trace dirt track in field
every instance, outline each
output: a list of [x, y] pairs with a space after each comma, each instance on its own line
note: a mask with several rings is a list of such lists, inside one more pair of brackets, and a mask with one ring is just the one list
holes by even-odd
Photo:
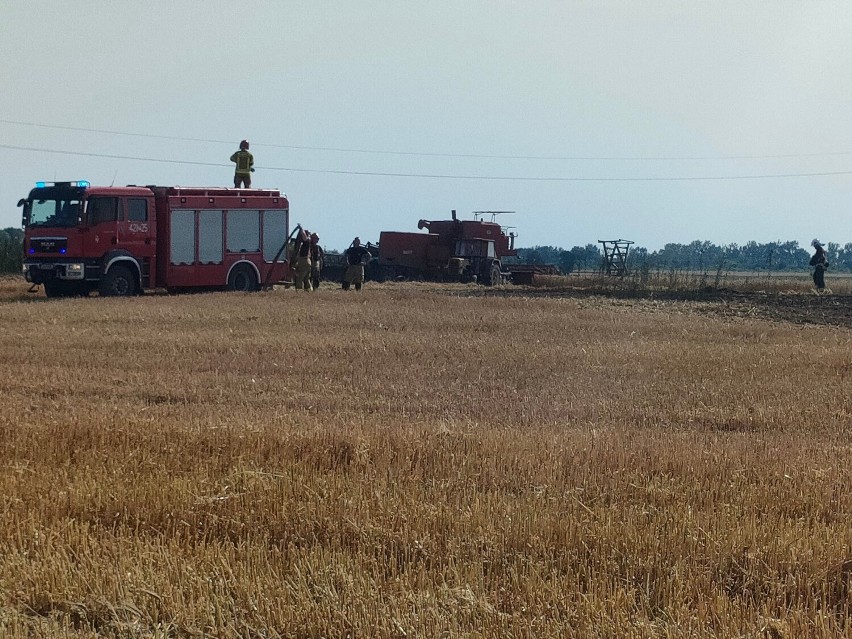
[[621, 291], [605, 291], [589, 289], [550, 289], [524, 288], [481, 289], [471, 295], [540, 298], [574, 298], [578, 299], [599, 298], [640, 302], [684, 303], [694, 312], [715, 316], [753, 318], [792, 323], [802, 325], [822, 325], [852, 328], [852, 295], [823, 295], [795, 293], [740, 292], [724, 289], [701, 291], [667, 292]]

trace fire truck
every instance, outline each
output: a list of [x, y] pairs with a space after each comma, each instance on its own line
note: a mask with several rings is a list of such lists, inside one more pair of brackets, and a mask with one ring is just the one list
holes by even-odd
[[23, 271], [28, 282], [43, 286], [47, 297], [86, 295], [94, 291], [106, 296], [132, 296], [147, 289], [162, 288], [172, 291], [199, 289], [221, 289], [237, 291], [254, 291], [292, 276], [285, 249], [290, 237], [288, 197], [277, 190], [160, 186], [95, 187], [84, 181], [40, 183], [17, 205], [23, 208], [22, 224], [25, 230]]
[[[377, 259], [370, 266], [375, 279], [421, 279], [463, 281], [475, 281], [488, 285], [500, 284], [509, 274], [503, 271], [502, 258], [518, 256], [514, 246], [515, 235], [506, 233], [499, 223], [494, 220], [499, 211], [479, 211], [474, 213], [474, 220], [460, 220], [453, 209], [450, 220], [432, 221], [420, 219], [418, 229], [427, 229], [427, 233], [383, 231], [380, 235]], [[484, 221], [485, 216], [491, 216], [491, 221]]]

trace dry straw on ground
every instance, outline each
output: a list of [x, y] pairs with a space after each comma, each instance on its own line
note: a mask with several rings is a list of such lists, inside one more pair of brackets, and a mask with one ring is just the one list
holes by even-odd
[[0, 634], [9, 637], [830, 637], [848, 635], [852, 572], [851, 332], [847, 329], [704, 316], [693, 303], [528, 297], [468, 297], [414, 285], [387, 285], [356, 294], [324, 289], [312, 295], [292, 291], [26, 302], [9, 295], [0, 315], [0, 443]]

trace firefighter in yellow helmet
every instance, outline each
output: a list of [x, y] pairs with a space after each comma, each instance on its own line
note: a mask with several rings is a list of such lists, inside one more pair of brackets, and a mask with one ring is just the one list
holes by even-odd
[[251, 173], [254, 172], [253, 161], [253, 157], [249, 150], [249, 142], [243, 139], [240, 144], [240, 150], [231, 155], [230, 160], [236, 164], [234, 183], [235, 188], [240, 188], [241, 184], [246, 188], [251, 188]]

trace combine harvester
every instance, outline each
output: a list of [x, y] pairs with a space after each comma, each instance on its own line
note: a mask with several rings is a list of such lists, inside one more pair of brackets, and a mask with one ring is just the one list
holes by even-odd
[[[498, 285], [504, 282], [531, 283], [537, 267], [553, 273], [552, 268], [508, 263], [505, 258], [517, 257], [517, 251], [514, 247], [515, 234], [506, 232], [495, 220], [497, 215], [511, 212], [503, 211], [480, 211], [474, 213], [474, 220], [459, 220], [454, 209], [450, 220], [432, 221], [420, 219], [418, 228], [428, 233], [384, 231], [380, 234], [377, 257], [368, 266], [369, 278], [379, 281], [394, 279], [420, 279], [438, 281], [477, 282], [487, 285]], [[491, 221], [483, 220], [488, 215]]]

